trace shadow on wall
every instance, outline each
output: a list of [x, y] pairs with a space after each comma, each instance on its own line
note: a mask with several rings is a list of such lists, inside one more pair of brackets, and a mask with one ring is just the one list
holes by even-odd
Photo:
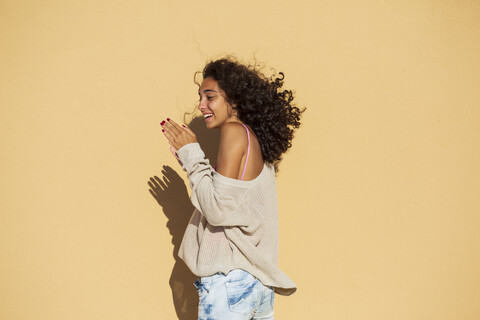
[[217, 155], [220, 138], [220, 133], [218, 129], [210, 130], [206, 128], [205, 123], [203, 116], [194, 118], [188, 125], [191, 130], [196, 134], [198, 141], [201, 147], [205, 154], [206, 158], [210, 160], [210, 163], [213, 167], [216, 163]]
[[[155, 176], [149, 180], [148, 185], [151, 187], [149, 191], [161, 207], [168, 220], [167, 226], [172, 236], [173, 254], [175, 261], [170, 278], [169, 282], [172, 292], [173, 303], [179, 320], [193, 320], [197, 319], [198, 302], [198, 296], [193, 283], [197, 278], [178, 256], [179, 248], [186, 228], [194, 208], [190, 201], [186, 185], [184, 181], [176, 171], [169, 166], [163, 166], [162, 174], [162, 178]], [[200, 144], [208, 159], [216, 159], [217, 150], [219, 141], [219, 134], [218, 130], [210, 130], [206, 129], [203, 117], [197, 117], [188, 125], [195, 133]], [[166, 146], [165, 152], [171, 153]], [[179, 170], [182, 170], [179, 165]]]

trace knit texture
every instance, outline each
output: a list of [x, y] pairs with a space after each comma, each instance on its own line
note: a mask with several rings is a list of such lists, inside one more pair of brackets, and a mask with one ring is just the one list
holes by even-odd
[[208, 276], [220, 272], [225, 274], [234, 269], [243, 269], [258, 278], [264, 285], [273, 287], [276, 293], [283, 295], [290, 295], [296, 291], [296, 285], [289, 277], [278, 268], [278, 209], [276, 188], [275, 171], [272, 165], [265, 163], [262, 172], [254, 180], [243, 181], [226, 177], [216, 172], [210, 165], [198, 143], [189, 143], [178, 150], [178, 156], [187, 174], [192, 192], [191, 201], [195, 208], [184, 235], [179, 251], [179, 257], [184, 260], [193, 273], [199, 277]]

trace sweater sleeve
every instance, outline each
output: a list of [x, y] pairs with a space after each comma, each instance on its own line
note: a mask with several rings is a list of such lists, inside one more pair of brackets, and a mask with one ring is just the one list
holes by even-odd
[[223, 184], [215, 179], [216, 173], [205, 156], [198, 143], [190, 143], [179, 149], [177, 153], [183, 168], [187, 173], [191, 189], [191, 202], [196, 207], [212, 226], [240, 226], [247, 227], [258, 224], [258, 216], [251, 210], [243, 210], [246, 208], [242, 204], [249, 190], [248, 188], [241, 188], [230, 185]]

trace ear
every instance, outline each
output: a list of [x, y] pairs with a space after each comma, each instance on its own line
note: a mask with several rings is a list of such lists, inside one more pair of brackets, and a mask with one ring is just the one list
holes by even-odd
[[233, 116], [237, 116], [238, 114], [236, 109], [237, 105], [235, 104], [228, 104], [228, 111], [229, 115]]

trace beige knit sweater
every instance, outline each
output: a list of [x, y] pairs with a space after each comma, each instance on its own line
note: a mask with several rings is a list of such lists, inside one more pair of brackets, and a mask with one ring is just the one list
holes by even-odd
[[179, 255], [185, 262], [194, 274], [200, 277], [207, 276], [220, 272], [227, 274], [231, 269], [243, 269], [258, 278], [264, 285], [274, 287], [276, 294], [289, 295], [296, 291], [296, 285], [289, 277], [278, 268], [278, 210], [276, 188], [275, 173], [272, 165], [265, 163], [262, 171], [258, 177], [250, 181], [242, 181], [226, 177], [214, 171], [198, 143], [189, 143], [178, 150], [178, 156], [188, 177], [192, 191], [191, 200], [195, 208], [184, 235], [179, 251]]

